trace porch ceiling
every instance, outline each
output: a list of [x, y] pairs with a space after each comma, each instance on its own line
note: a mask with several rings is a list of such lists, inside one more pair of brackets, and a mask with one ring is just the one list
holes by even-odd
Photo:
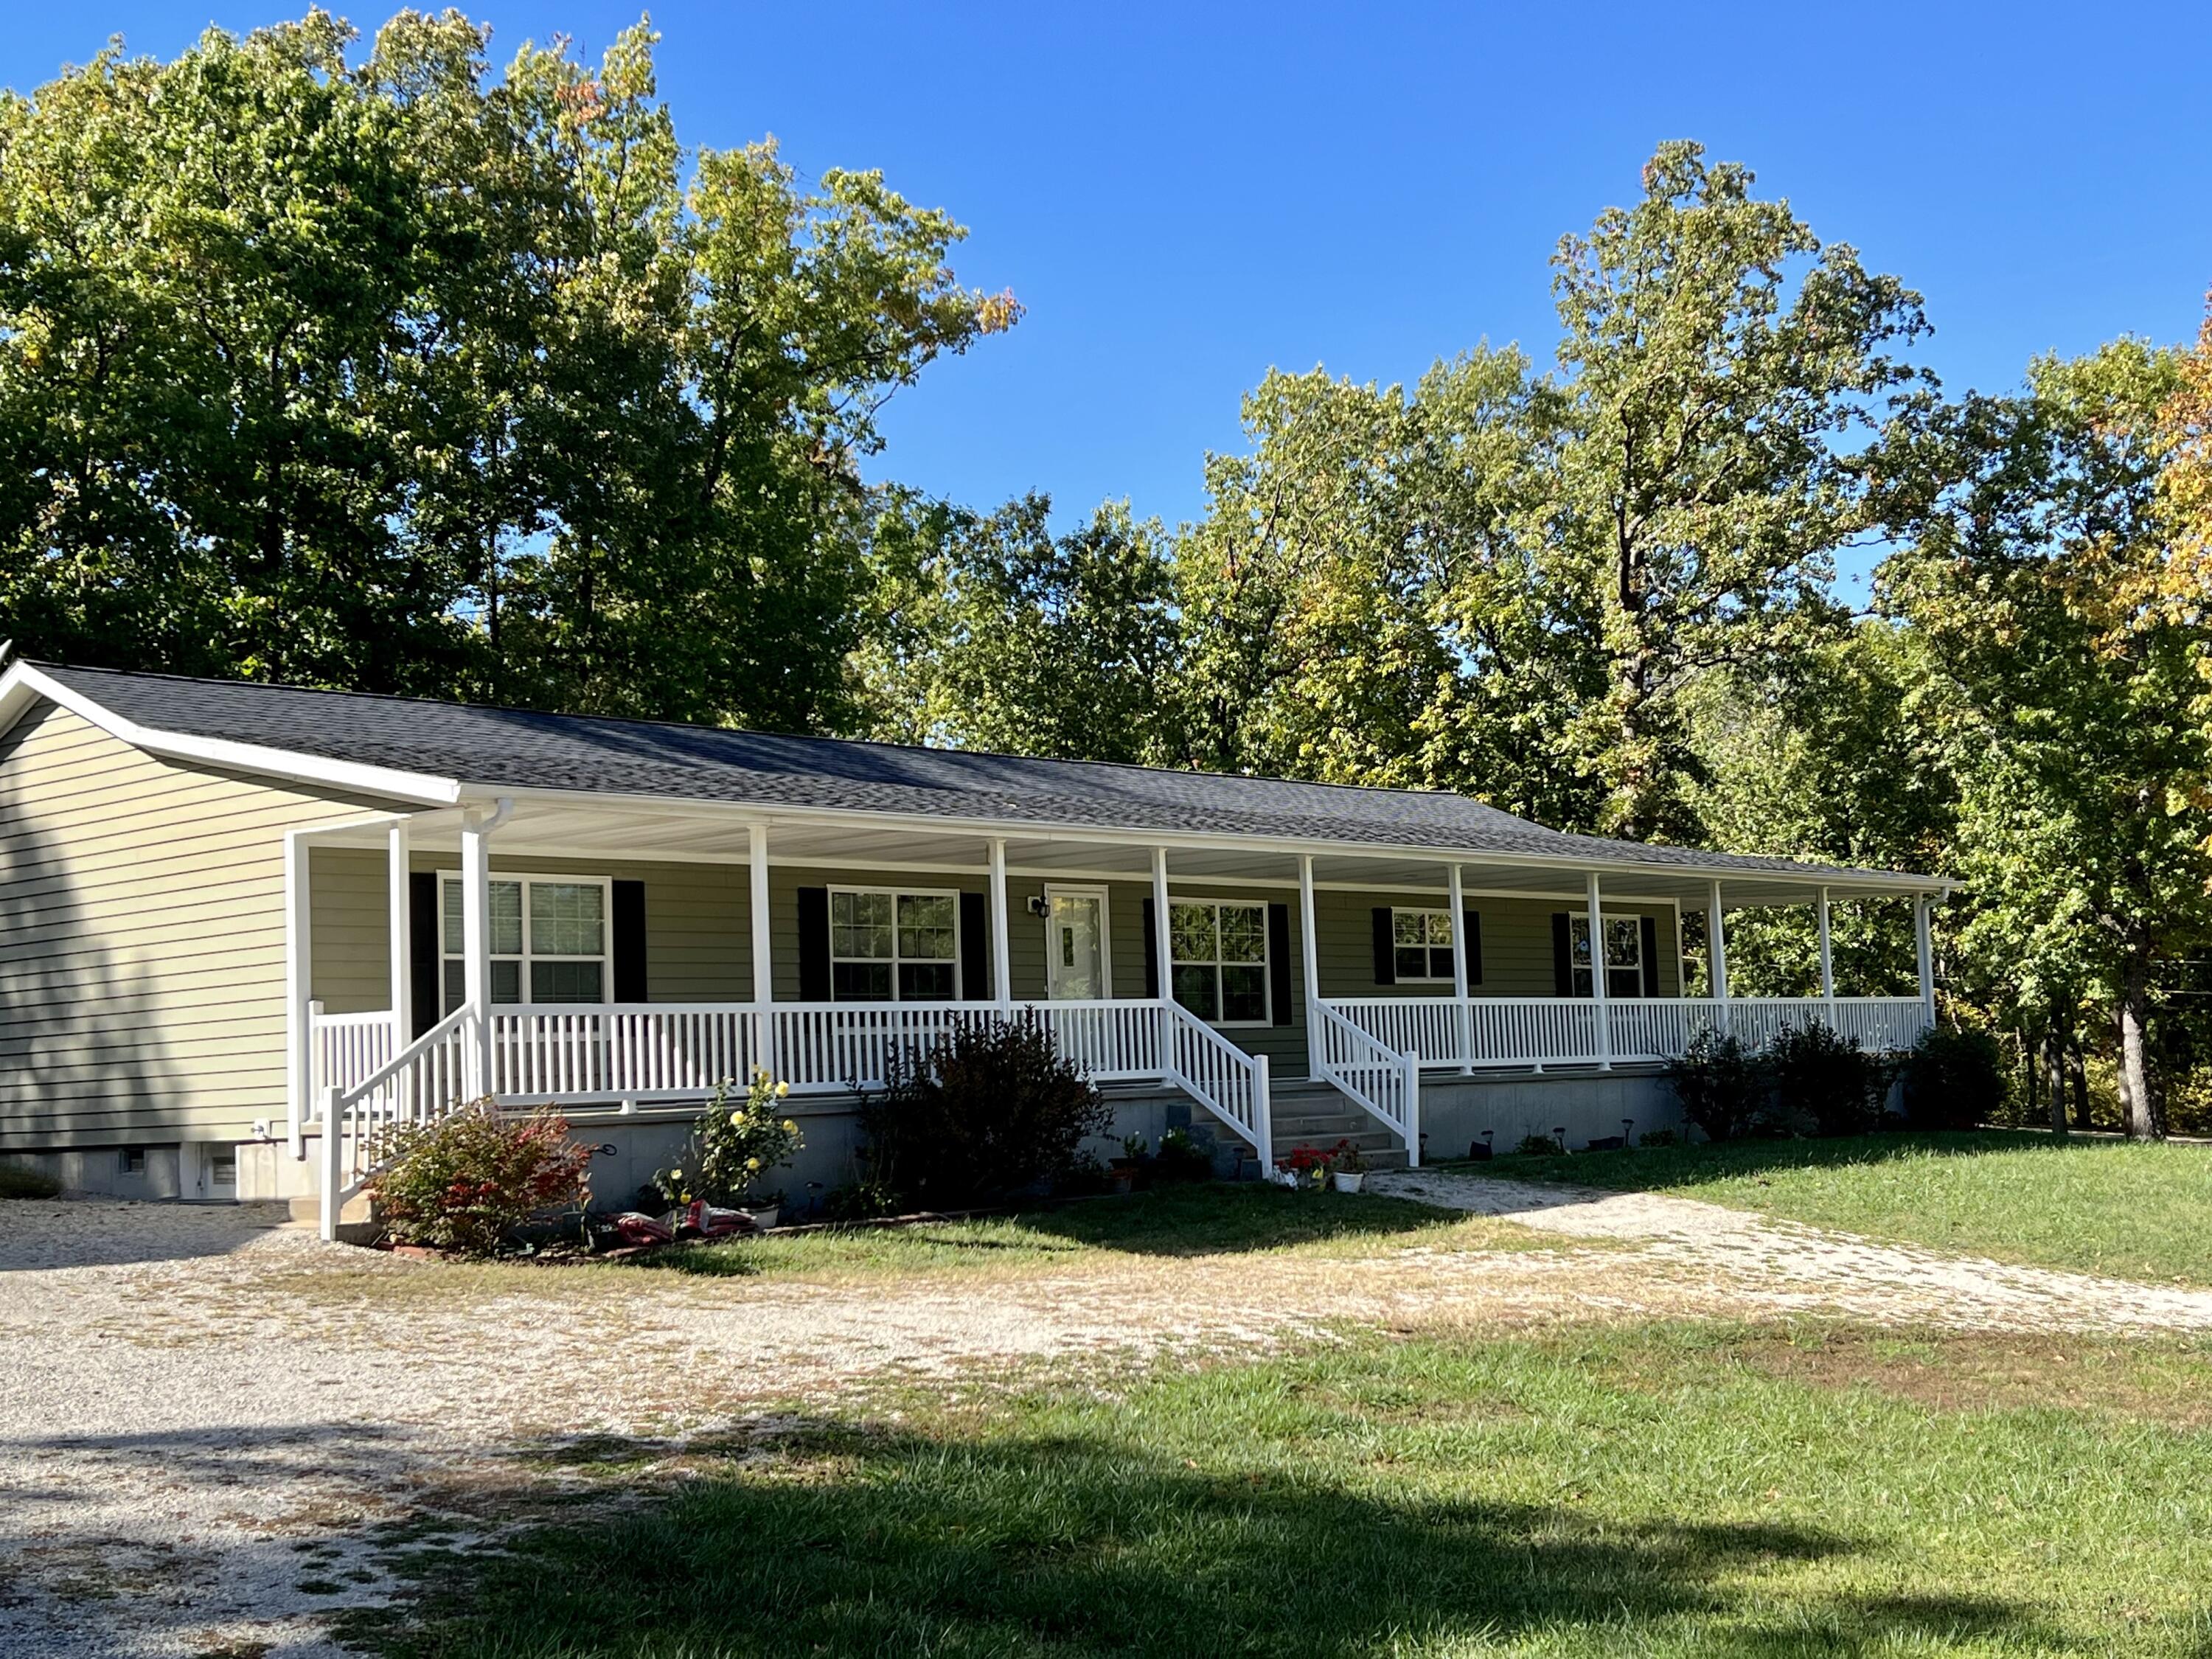
[[[493, 836], [494, 857], [744, 863], [750, 823], [727, 808], [630, 803], [532, 795], [516, 800], [513, 815]], [[1170, 881], [1177, 883], [1234, 883], [1296, 888], [1299, 848], [1249, 845], [1218, 837], [1024, 832], [1010, 828], [1004, 836], [1009, 872], [1018, 877], [1150, 880], [1153, 841], [1168, 846]], [[979, 872], [988, 866], [990, 836], [984, 831], [915, 822], [776, 816], [768, 821], [770, 861], [791, 865]], [[1595, 867], [1608, 896], [1701, 908], [1709, 894], [1707, 872], [1604, 864], [1548, 864], [1473, 854], [1459, 861], [1468, 894], [1522, 894], [1580, 900], [1586, 871]], [[1443, 893], [1448, 882], [1443, 857], [1315, 845], [1311, 849], [1318, 886]], [[1723, 893], [1731, 906], [1814, 903], [1822, 883], [1782, 872], [1725, 872]], [[459, 852], [461, 811], [449, 807], [411, 817], [410, 841], [419, 850]], [[1832, 899], [1903, 895], [1937, 885], [1911, 878], [1866, 881], [1824, 877]], [[328, 842], [368, 848], [383, 844], [380, 822], [330, 833]]]

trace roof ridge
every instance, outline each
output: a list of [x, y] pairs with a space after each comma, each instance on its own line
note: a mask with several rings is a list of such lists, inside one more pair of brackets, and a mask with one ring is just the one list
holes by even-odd
[[498, 702], [482, 702], [396, 693], [304, 685], [283, 681], [255, 681], [159, 671], [123, 669], [24, 658], [25, 665], [44, 670], [240, 689], [370, 700], [423, 707], [516, 714], [538, 718], [832, 744], [896, 752], [1015, 761], [1133, 772], [1158, 776], [1210, 778], [1280, 784], [1366, 796], [1393, 795], [1422, 799], [1461, 801], [1533, 828], [1548, 828], [1456, 790], [1353, 784], [1288, 777], [1273, 774], [1151, 766], [1135, 763], [1024, 754], [1012, 751], [892, 742], [876, 738], [838, 737], [822, 733], [781, 732], [647, 717], [574, 713]]

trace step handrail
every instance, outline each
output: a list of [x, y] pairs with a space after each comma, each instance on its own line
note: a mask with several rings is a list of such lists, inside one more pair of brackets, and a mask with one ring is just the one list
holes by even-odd
[[1321, 1000], [1309, 1003], [1309, 1028], [1316, 1073], [1403, 1140], [1408, 1167], [1419, 1167], [1419, 1063], [1418, 1055], [1391, 1049]]
[[[361, 1105], [473, 1024], [476, 1015], [475, 1004], [465, 1003], [428, 1030], [382, 1066], [348, 1090], [332, 1085], [325, 1089], [319, 1115], [323, 1134], [319, 1232], [325, 1240], [335, 1240], [339, 1213], [345, 1200], [358, 1191], [368, 1174], [366, 1122], [354, 1124], [355, 1157], [364, 1167], [351, 1179], [347, 1179], [346, 1139], [349, 1120], [362, 1119]], [[443, 1116], [461, 1103], [457, 1098], [431, 1110], [432, 1116]]]
[[1170, 997], [1160, 1000], [1163, 1024], [1161, 1062], [1164, 1079], [1179, 1086], [1254, 1146], [1264, 1171], [1273, 1159], [1269, 1061], [1265, 1054], [1249, 1054]]

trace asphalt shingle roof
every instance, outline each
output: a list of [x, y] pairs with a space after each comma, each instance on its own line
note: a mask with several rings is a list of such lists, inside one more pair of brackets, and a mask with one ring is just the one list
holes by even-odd
[[1414, 849], [1485, 851], [1678, 870], [1846, 876], [1876, 872], [1563, 834], [1449, 792], [1386, 790], [741, 731], [37, 663], [42, 673], [144, 728], [422, 774], [485, 787], [510, 787], [1035, 824], [1258, 836]]

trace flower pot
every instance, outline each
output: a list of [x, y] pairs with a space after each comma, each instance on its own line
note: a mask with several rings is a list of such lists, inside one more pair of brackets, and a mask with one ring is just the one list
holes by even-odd
[[779, 1221], [781, 1207], [779, 1204], [757, 1208], [741, 1208], [739, 1212], [757, 1231], [765, 1231], [776, 1226]]
[[1335, 1190], [1346, 1193], [1358, 1193], [1361, 1190], [1364, 1177], [1364, 1171], [1336, 1171], [1332, 1173], [1331, 1181]]
[[1118, 1195], [1133, 1193], [1135, 1176], [1133, 1170], [1113, 1169], [1108, 1171], [1108, 1180], [1110, 1192]]

